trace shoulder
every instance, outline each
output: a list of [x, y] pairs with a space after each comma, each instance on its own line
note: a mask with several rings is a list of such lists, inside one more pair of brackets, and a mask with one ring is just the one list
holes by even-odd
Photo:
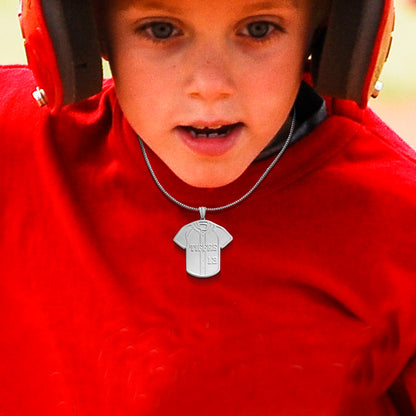
[[11, 172], [15, 172], [24, 164], [30, 166], [35, 163], [34, 155], [39, 154], [41, 147], [60, 148], [63, 152], [68, 151], [68, 147], [75, 146], [78, 142], [89, 143], [93, 140], [97, 142], [108, 134], [112, 124], [112, 114], [117, 103], [111, 80], [105, 81], [101, 92], [95, 96], [77, 104], [64, 107], [59, 114], [52, 115], [47, 106], [40, 108], [34, 99], [32, 95], [37, 85], [30, 70], [26, 66], [18, 65], [16, 66], [0, 66], [0, 177], [5, 171], [10, 177]]
[[361, 109], [356, 104], [349, 101], [332, 99], [327, 102], [330, 115], [336, 117], [347, 120], [353, 125], [359, 128], [356, 139], [359, 139], [368, 146], [383, 149], [390, 154], [390, 157], [401, 159], [411, 167], [416, 167], [416, 151], [413, 149], [403, 140], [381, 119], [369, 108]]
[[26, 87], [34, 87], [35, 83], [32, 73], [27, 65], [15, 64], [17, 65], [0, 65], [0, 89], [2, 92], [16, 88], [20, 90], [24, 89]]
[[[309, 179], [313, 179], [325, 189], [329, 203], [337, 204], [344, 211], [346, 216], [350, 214], [356, 219], [357, 223], [364, 222], [372, 227], [377, 225], [385, 229], [392, 227], [395, 231], [406, 229], [416, 221], [416, 152], [393, 131], [370, 109], [361, 109], [353, 103], [330, 99], [327, 103], [329, 117], [312, 132], [311, 138], [322, 142], [319, 151], [314, 154], [315, 163]], [[415, 241], [409, 243], [414, 248], [416, 237], [413, 227], [409, 233]]]
[[330, 100], [328, 103], [330, 118], [336, 119], [332, 124], [334, 128], [333, 134], [343, 135], [347, 135], [354, 131], [343, 151], [344, 157], [348, 157], [352, 167], [359, 169], [372, 171], [374, 174], [379, 175], [403, 176], [408, 178], [407, 183], [416, 186], [416, 151], [412, 148], [403, 140], [369, 108], [361, 109], [354, 103], [348, 101], [338, 100]]
[[3, 140], [23, 133], [31, 135], [31, 129], [28, 130], [28, 125], [33, 127], [43, 125], [47, 123], [51, 125], [58, 125], [75, 124], [81, 127], [85, 124], [90, 124], [91, 120], [96, 121], [105, 113], [105, 109], [113, 108], [116, 99], [113, 91], [113, 84], [112, 80], [105, 80], [103, 86], [103, 90], [97, 95], [77, 104], [64, 107], [59, 114], [52, 116], [47, 106], [40, 108], [33, 97], [32, 93], [36, 90], [37, 84], [30, 69], [25, 65], [9, 65], [0, 67], [0, 128], [2, 132]]
[[309, 135], [317, 142], [321, 141], [320, 151], [313, 154], [318, 161], [305, 179], [305, 183], [309, 188], [304, 191], [315, 198], [313, 205], [324, 213], [326, 222], [331, 225], [331, 233], [341, 236], [339, 240], [345, 239], [347, 252], [353, 246], [363, 254], [361, 259], [374, 261], [375, 268], [384, 267], [386, 258], [390, 263], [390, 270], [380, 270], [393, 276], [415, 276], [416, 259], [413, 253], [416, 247], [416, 230], [414, 226], [416, 218], [416, 152], [369, 109], [361, 109], [353, 103], [328, 100], [329, 117]]
[[326, 132], [332, 140], [342, 142], [337, 151], [326, 163], [321, 172], [329, 190], [336, 193], [334, 197], [340, 204], [346, 216], [352, 215], [361, 230], [367, 230], [369, 235], [378, 227], [383, 230], [386, 243], [390, 248], [395, 243], [401, 254], [415, 248], [416, 234], [413, 225], [416, 218], [416, 152], [393, 131], [370, 109], [359, 109], [354, 103], [336, 102], [328, 105], [329, 113], [328, 121], [324, 122], [328, 127]]
[[32, 92], [36, 89], [36, 84], [31, 71], [25, 65], [9, 65], [7, 66], [0, 66], [0, 119], [2, 124], [15, 122], [17, 119], [26, 117], [28, 112], [33, 111], [37, 109], [37, 105], [32, 96]]
[[4, 178], [6, 169], [12, 164], [17, 165], [17, 161], [21, 161], [25, 158], [24, 154], [27, 153], [29, 158], [32, 143], [37, 130], [36, 125], [37, 122], [38, 106], [32, 96], [32, 92], [36, 89], [36, 84], [31, 71], [26, 66], [20, 65], [11, 65], [7, 66], [0, 66], [0, 163], [1, 173]]
[[[37, 85], [32, 73], [27, 65], [6, 65], [0, 67], [0, 92], [1, 96], [0, 105], [0, 113], [9, 115], [6, 119], [15, 113], [18, 115], [24, 113], [26, 115], [31, 112], [35, 112], [37, 117], [39, 115], [38, 106], [32, 95], [36, 89]], [[61, 114], [89, 111], [95, 106], [102, 104], [104, 99], [114, 99], [110, 92], [113, 86], [112, 80], [105, 80], [103, 86], [102, 92], [82, 103], [88, 103], [88, 105], [75, 105], [65, 107]]]

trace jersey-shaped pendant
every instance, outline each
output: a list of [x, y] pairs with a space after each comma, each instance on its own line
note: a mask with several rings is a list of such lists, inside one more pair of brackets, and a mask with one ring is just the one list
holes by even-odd
[[220, 273], [221, 254], [221, 250], [229, 244], [233, 238], [224, 228], [212, 222], [205, 219], [206, 208], [202, 207], [199, 210], [201, 215], [201, 219], [186, 225], [178, 232], [173, 241], [186, 251], [186, 270], [188, 274], [198, 278], [208, 278]]

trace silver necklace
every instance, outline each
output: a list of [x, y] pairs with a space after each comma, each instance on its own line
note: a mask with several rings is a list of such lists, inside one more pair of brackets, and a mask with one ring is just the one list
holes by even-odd
[[182, 248], [186, 250], [186, 269], [187, 273], [195, 277], [202, 278], [212, 277], [220, 272], [220, 259], [221, 249], [225, 248], [233, 239], [226, 229], [212, 222], [205, 219], [206, 212], [216, 212], [225, 210], [233, 207], [239, 204], [250, 196], [259, 186], [277, 163], [287, 148], [293, 135], [296, 122], [296, 109], [293, 107], [293, 115], [289, 133], [281, 149], [267, 168], [257, 181], [248, 192], [238, 199], [228, 204], [217, 207], [195, 207], [182, 203], [167, 192], [159, 181], [152, 167], [142, 140], [139, 135], [138, 137], [141, 149], [147, 167], [155, 183], [164, 196], [180, 207], [190, 211], [199, 212], [200, 219], [184, 226], [181, 229], [174, 238], [174, 242]]

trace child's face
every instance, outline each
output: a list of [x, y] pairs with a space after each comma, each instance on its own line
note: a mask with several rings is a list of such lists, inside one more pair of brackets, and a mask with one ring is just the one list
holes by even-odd
[[114, 0], [109, 8], [107, 48], [121, 108], [133, 128], [162, 160], [186, 183], [200, 187], [215, 187], [225, 185], [238, 178], [274, 136], [287, 118], [297, 94], [312, 33], [312, 0]]

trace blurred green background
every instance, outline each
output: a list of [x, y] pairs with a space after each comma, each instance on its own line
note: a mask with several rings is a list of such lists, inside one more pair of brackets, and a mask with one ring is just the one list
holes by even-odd
[[[386, 64], [381, 79], [385, 85], [379, 99], [370, 101], [370, 106], [395, 130], [409, 143], [416, 148], [416, 48], [416, 0], [396, 0], [396, 26], [390, 58]], [[18, 0], [0, 0], [0, 64], [11, 63], [25, 63], [26, 61], [17, 18]], [[109, 77], [109, 70], [105, 67], [105, 73]]]

